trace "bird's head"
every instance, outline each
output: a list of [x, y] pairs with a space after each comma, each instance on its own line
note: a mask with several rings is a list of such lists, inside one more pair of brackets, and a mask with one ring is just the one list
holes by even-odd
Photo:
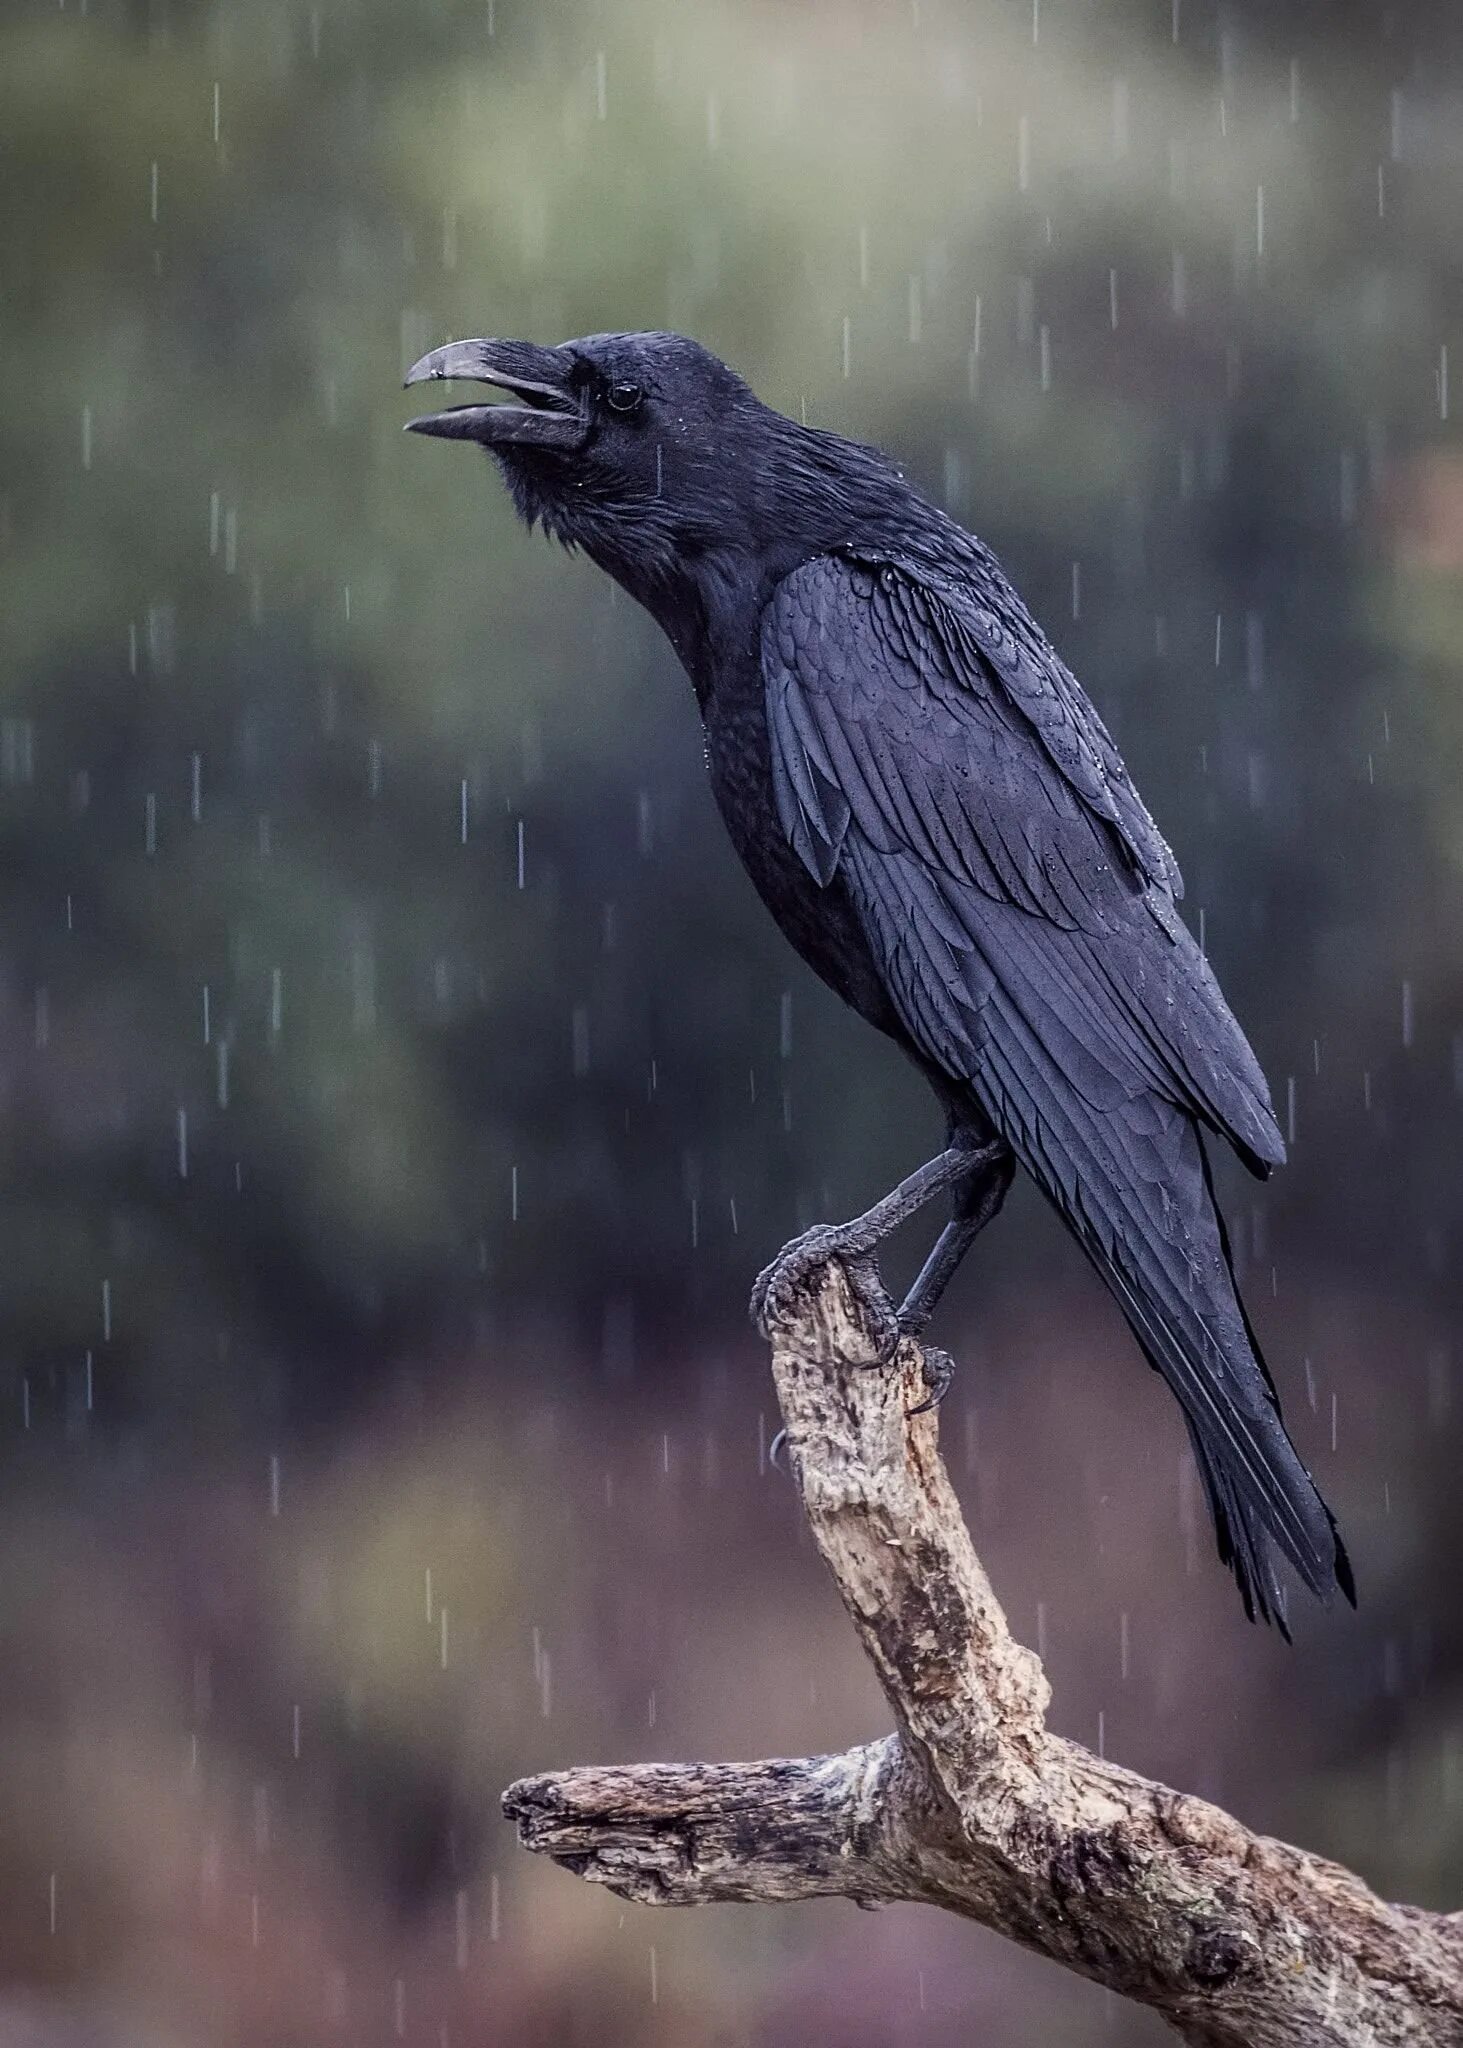
[[432, 351], [413, 366], [405, 381], [468, 380], [507, 392], [511, 402], [465, 404], [409, 422], [414, 432], [477, 443], [495, 456], [520, 515], [590, 556], [660, 617], [680, 644], [677, 618], [716, 603], [718, 586], [746, 586], [741, 564], [754, 557], [763, 572], [777, 573], [819, 547], [836, 544], [849, 514], [850, 464], [876, 464], [887, 480], [894, 471], [871, 451], [802, 426], [765, 406], [740, 377], [701, 345], [681, 335], [652, 332], [592, 336], [549, 347], [513, 340], [466, 339]]

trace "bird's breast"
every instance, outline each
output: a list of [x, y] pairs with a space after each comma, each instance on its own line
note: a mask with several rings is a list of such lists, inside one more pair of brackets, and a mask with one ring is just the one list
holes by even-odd
[[882, 979], [842, 879], [836, 874], [827, 887], [820, 885], [795, 852], [784, 831], [776, 808], [761, 676], [743, 691], [713, 690], [703, 706], [706, 755], [713, 793], [736, 851], [761, 898], [788, 941], [823, 981], [871, 1024], [898, 1037], [901, 1033]]

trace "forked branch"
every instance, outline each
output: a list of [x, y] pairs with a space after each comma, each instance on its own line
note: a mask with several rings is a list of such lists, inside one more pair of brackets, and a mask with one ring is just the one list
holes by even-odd
[[830, 1265], [793, 1320], [773, 1333], [773, 1369], [792, 1461], [811, 1529], [889, 1701], [898, 1732], [838, 1756], [766, 1762], [584, 1768], [517, 1781], [503, 1798], [526, 1846], [629, 1898], [658, 1906], [842, 1896], [867, 1903], [924, 1902], [967, 1916], [1163, 2014], [1189, 2043], [1218, 2048], [1463, 2048], [1463, 1928], [1458, 1919], [1385, 1903], [1343, 1867], [1251, 1832], [1215, 1806], [1128, 1773], [1047, 1730], [1048, 1686], [1035, 1655], [1015, 1642], [972, 1544], [938, 1451], [935, 1415], [911, 1415], [924, 1392], [919, 1349], [906, 1342], [893, 1370], [870, 1370], [874, 1347], [839, 1268]]

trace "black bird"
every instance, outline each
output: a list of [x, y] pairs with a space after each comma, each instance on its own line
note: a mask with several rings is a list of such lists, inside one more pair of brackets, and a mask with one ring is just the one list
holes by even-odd
[[[1285, 1157], [1264, 1077], [1199, 948], [1175, 911], [1180, 874], [1092, 704], [1045, 638], [988, 548], [920, 494], [884, 454], [773, 412], [721, 361], [684, 336], [636, 333], [596, 335], [551, 348], [507, 340], [462, 340], [422, 357], [406, 380], [467, 379], [506, 391], [517, 403], [468, 404], [410, 422], [414, 432], [479, 443], [494, 455], [521, 517], [588, 555], [658, 620], [689, 674], [701, 712], [712, 789], [737, 851], [777, 924], [825, 983], [915, 1060], [947, 1117], [947, 1148], [854, 1222], [816, 1227], [789, 1245], [759, 1279], [753, 1309], [762, 1316], [826, 1258], [840, 1256], [887, 1339], [921, 1330], [972, 1239], [1000, 1207], [1018, 1161], [1041, 1187], [1117, 1299], [1142, 1349], [1179, 1399], [1213, 1513], [1221, 1559], [1233, 1569], [1248, 1613], [1285, 1625], [1276, 1550], [1317, 1596], [1355, 1592], [1335, 1523], [1284, 1430], [1273, 1384], [1239, 1298], [1200, 1131], [1221, 1134], [1261, 1178]], [[872, 1253], [888, 1232], [944, 1190], [954, 1212], [897, 1315], [879, 1283]]]

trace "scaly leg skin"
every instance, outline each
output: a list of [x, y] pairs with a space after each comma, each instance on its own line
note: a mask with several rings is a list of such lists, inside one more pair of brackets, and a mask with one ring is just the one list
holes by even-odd
[[953, 1218], [946, 1226], [897, 1312], [901, 1333], [917, 1338], [923, 1331], [948, 1284], [974, 1240], [999, 1211], [1014, 1177], [1014, 1157], [1004, 1145], [994, 1144], [971, 1154], [972, 1166], [965, 1180], [956, 1189]]
[[[874, 1253], [883, 1240], [942, 1191], [989, 1169], [1004, 1148], [995, 1145], [977, 1148], [957, 1143], [911, 1174], [865, 1214], [840, 1225], [816, 1225], [788, 1244], [755, 1281], [751, 1302], [751, 1317], [764, 1335], [791, 1310], [793, 1297], [806, 1286], [811, 1276], [830, 1260], [839, 1259], [876, 1335], [881, 1364], [890, 1361], [904, 1329], [878, 1274]], [[942, 1287], [953, 1268], [952, 1263], [939, 1282]]]
[[[901, 1333], [919, 1339], [948, 1283], [977, 1236], [999, 1211], [1014, 1177], [1014, 1158], [1007, 1146], [997, 1143], [979, 1149], [969, 1174], [956, 1188], [953, 1218], [948, 1222], [897, 1313]], [[948, 1392], [955, 1374], [954, 1361], [942, 1347], [922, 1346], [924, 1372], [929, 1396], [912, 1413], [922, 1413], [939, 1405]]]

